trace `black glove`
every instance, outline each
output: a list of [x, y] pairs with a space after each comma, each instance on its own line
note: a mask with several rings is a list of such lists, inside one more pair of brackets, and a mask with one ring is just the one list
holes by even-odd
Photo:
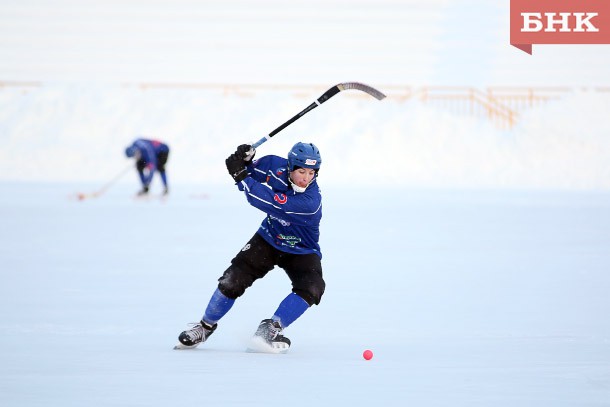
[[[235, 154], [244, 161], [246, 162], [250, 162], [254, 157], [256, 151], [253, 149], [251, 145], [245, 144], [241, 144], [243, 145], [238, 146], [236, 150]], [[251, 150], [252, 154], [248, 154]]]
[[248, 173], [245, 167], [245, 163], [243, 159], [235, 153], [228, 157], [225, 161], [227, 169], [229, 173], [233, 178], [236, 183], [241, 181], [247, 177]]

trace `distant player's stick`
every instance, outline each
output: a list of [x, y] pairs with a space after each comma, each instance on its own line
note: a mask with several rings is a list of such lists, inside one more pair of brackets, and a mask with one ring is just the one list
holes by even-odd
[[82, 200], [92, 198], [96, 198], [100, 196], [121, 178], [131, 169], [133, 168], [133, 164], [131, 162], [128, 166], [123, 169], [114, 177], [104, 185], [98, 190], [92, 193], [87, 194], [83, 193], [77, 194], [77, 199]]
[[338, 93], [345, 90], [353, 89], [362, 91], [380, 100], [384, 99], [386, 96], [381, 92], [368, 85], [356, 82], [346, 82], [334, 86], [328, 90], [320, 97], [299, 113], [264, 137], [253, 144], [252, 147], [254, 149], [261, 145], [275, 135], [307, 113], [323, 103]]

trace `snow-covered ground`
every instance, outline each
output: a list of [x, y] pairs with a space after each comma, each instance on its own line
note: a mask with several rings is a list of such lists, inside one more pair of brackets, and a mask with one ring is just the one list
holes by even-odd
[[[225, 185], [175, 185], [168, 200], [133, 200], [136, 183], [116, 185], [100, 198], [81, 201], [71, 199], [76, 192], [91, 192], [98, 184], [2, 183], [0, 199], [0, 406], [80, 406], [91, 403], [103, 406], [231, 405], [476, 406], [604, 406], [610, 401], [610, 329], [607, 323], [610, 256], [610, 192], [387, 188], [371, 189], [322, 185], [324, 196], [322, 234], [323, 262], [327, 291], [323, 300], [286, 331], [294, 345], [286, 356], [244, 353], [248, 339], [261, 319], [268, 317], [289, 290], [289, 279], [278, 269], [249, 289], [225, 318], [208, 343], [193, 351], [172, 351], [177, 335], [189, 322], [197, 321], [229, 260], [256, 229], [263, 215], [247, 205], [227, 176]], [[372, 349], [375, 357], [367, 362], [361, 356], [364, 349]]]

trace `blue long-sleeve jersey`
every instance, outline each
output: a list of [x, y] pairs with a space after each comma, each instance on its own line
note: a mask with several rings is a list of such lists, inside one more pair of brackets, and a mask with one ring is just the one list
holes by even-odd
[[[141, 155], [139, 159], [145, 163], [147, 169], [147, 173], [140, 172], [141, 183], [147, 187], [151, 182], [155, 172], [158, 167], [158, 162], [157, 157], [160, 152], [169, 152], [169, 147], [165, 144], [159, 141], [155, 140], [141, 139], [141, 138], [134, 141], [132, 145], [133, 147], [137, 148]], [[166, 184], [166, 180], [164, 178], [162, 183]]]
[[239, 190], [243, 191], [249, 203], [267, 214], [257, 233], [271, 245], [282, 251], [297, 254], [307, 254], [314, 253], [322, 257], [319, 244], [319, 226], [322, 215], [322, 200], [321, 193], [315, 178], [303, 193], [297, 193], [291, 187], [288, 179], [289, 175], [286, 158], [270, 155], [256, 160], [247, 167], [249, 176], [237, 184]]

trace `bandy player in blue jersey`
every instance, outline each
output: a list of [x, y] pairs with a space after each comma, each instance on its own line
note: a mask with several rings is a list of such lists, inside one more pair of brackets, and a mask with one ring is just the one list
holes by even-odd
[[168, 186], [165, 167], [168, 159], [170, 149], [167, 144], [156, 140], [151, 140], [140, 138], [134, 141], [130, 146], [126, 148], [125, 153], [128, 158], [135, 158], [136, 162], [136, 167], [142, 184], [142, 188], [137, 194], [141, 196], [148, 193], [155, 171], [159, 172], [163, 185], [163, 195], [168, 195]]
[[281, 353], [286, 352], [290, 346], [290, 340], [283, 335], [283, 330], [289, 326], [314, 304], [318, 305], [325, 290], [321, 262], [322, 255], [319, 244], [319, 226], [322, 215], [322, 203], [320, 190], [317, 183], [317, 176], [322, 162], [320, 152], [314, 144], [299, 142], [292, 147], [287, 158], [270, 155], [253, 161], [254, 152], [249, 145], [240, 145], [235, 152], [226, 159], [226, 166], [238, 189], [243, 192], [248, 203], [267, 214], [258, 230], [232, 260], [230, 265], [219, 279], [219, 283], [208, 304], [201, 321], [179, 335], [178, 349], [193, 348], [205, 341], [216, 329], [219, 321], [231, 308], [236, 300], [258, 279], [262, 278], [276, 266], [282, 268], [291, 280], [292, 290], [281, 302], [270, 318], [263, 319], [254, 335], [254, 340], [260, 343], [266, 351]]

